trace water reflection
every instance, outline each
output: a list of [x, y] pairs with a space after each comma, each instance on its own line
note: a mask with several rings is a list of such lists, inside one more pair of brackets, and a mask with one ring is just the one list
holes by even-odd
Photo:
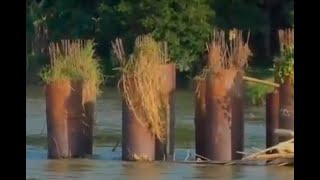
[[151, 180], [149, 179], [156, 180], [160, 180], [160, 179], [162, 172], [166, 171], [166, 170], [165, 166], [161, 166], [160, 163], [156, 162], [126, 162], [122, 164], [122, 174], [127, 177], [130, 177], [131, 180]]
[[222, 176], [223, 178], [223, 180], [229, 180], [233, 179], [233, 166], [215, 165], [194, 165], [195, 174], [194, 178], [197, 179], [221, 179]]
[[49, 177], [54, 177], [55, 179], [64, 178], [79, 178], [86, 174], [86, 172], [92, 171], [95, 167], [95, 163], [91, 160], [87, 159], [72, 159], [74, 160], [68, 159], [64, 159], [66, 160], [48, 160], [46, 165], [44, 169], [45, 172], [47, 172]]
[[294, 174], [294, 167], [290, 167], [282, 166], [283, 167], [275, 166], [268, 166], [270, 167], [266, 167], [266, 174], [270, 176], [269, 177], [270, 179], [279, 180], [293, 180]]

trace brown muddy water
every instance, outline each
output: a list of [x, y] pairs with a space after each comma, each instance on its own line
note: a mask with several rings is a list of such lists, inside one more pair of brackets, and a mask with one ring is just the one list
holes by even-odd
[[[94, 180], [111, 179], [120, 180], [130, 179], [134, 180], [191, 179], [210, 179], [227, 180], [231, 179], [246, 180], [265, 180], [269, 179], [276, 180], [289, 180], [294, 179], [294, 168], [290, 167], [260, 166], [231, 166], [209, 165], [198, 165], [177, 163], [161, 162], [148, 163], [128, 162], [121, 161], [121, 149], [119, 146], [114, 153], [112, 147], [120, 137], [121, 127], [121, 103], [119, 94], [116, 89], [105, 89], [104, 94], [97, 102], [95, 135], [94, 156], [88, 159], [60, 160], [47, 160], [45, 114], [45, 102], [43, 93], [40, 87], [27, 87], [26, 100], [26, 179], [83, 179]], [[190, 150], [192, 159], [194, 151], [194, 128], [193, 124], [194, 110], [193, 95], [191, 91], [178, 91], [176, 103], [176, 131], [177, 135], [176, 140], [176, 160], [183, 161]], [[261, 149], [265, 148], [265, 129], [264, 108], [246, 107], [245, 140], [245, 151], [252, 152], [251, 147], [256, 147]]]

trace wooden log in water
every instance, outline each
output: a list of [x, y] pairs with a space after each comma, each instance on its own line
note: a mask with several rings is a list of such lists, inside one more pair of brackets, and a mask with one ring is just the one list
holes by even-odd
[[243, 77], [244, 80], [253, 82], [262, 84], [271, 86], [279, 88], [277, 87], [280, 87], [279, 84], [268, 81], [258, 79], [246, 76]]
[[286, 159], [290, 159], [294, 158], [294, 153], [287, 153], [283, 154], [277, 153], [273, 153], [275, 154], [264, 154], [258, 155], [252, 158], [251, 160], [270, 160], [280, 158]]
[[277, 129], [273, 132], [276, 134], [280, 136], [284, 136], [292, 138], [294, 137], [294, 131], [283, 129]]

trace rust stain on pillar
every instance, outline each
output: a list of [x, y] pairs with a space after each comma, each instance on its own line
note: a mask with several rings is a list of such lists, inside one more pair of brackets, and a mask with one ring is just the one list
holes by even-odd
[[[294, 91], [293, 86], [289, 80], [287, 79], [286, 78], [284, 82], [280, 84], [279, 90], [280, 100], [280, 111], [279, 128], [282, 129], [286, 129], [294, 131]], [[279, 137], [279, 140], [280, 142], [285, 141], [291, 139], [288, 137]]]
[[45, 89], [46, 99], [47, 130], [48, 132], [47, 136], [48, 140], [48, 158], [52, 159], [59, 158], [82, 157], [86, 156], [85, 146], [86, 146], [84, 141], [83, 136], [84, 109], [82, 105], [82, 82], [59, 81], [48, 84]]
[[[122, 105], [122, 160], [128, 161], [145, 160], [151, 161], [155, 160], [155, 135], [151, 131], [147, 125], [144, 125], [137, 120], [132, 110], [129, 106], [125, 100], [123, 100]], [[130, 81], [130, 88], [134, 88], [133, 78], [126, 80]], [[134, 102], [133, 103], [134, 106], [140, 106], [142, 105]]]
[[196, 153], [197, 154], [201, 156], [200, 157], [199, 157], [196, 155], [196, 159], [197, 158], [203, 159], [201, 157], [202, 155], [204, 157], [206, 156], [205, 152], [206, 148], [206, 143], [205, 139], [206, 135], [205, 133], [206, 127], [206, 106], [205, 97], [206, 83], [204, 79], [200, 79], [195, 82], [195, 116], [194, 120], [195, 128], [195, 145]]
[[277, 90], [274, 90], [276, 91], [267, 94], [266, 99], [266, 147], [268, 148], [278, 144], [278, 137], [274, 132], [275, 129], [279, 128], [279, 94]]
[[82, 103], [83, 98], [82, 94], [83, 90], [83, 84], [78, 82], [71, 82], [71, 92], [72, 92], [69, 97], [67, 105], [68, 113], [68, 119], [67, 117], [68, 125], [68, 133], [69, 145], [71, 156], [72, 157], [85, 157], [86, 153], [86, 142], [84, 138], [84, 132], [85, 128], [84, 124], [85, 120], [85, 114], [84, 107]]
[[66, 119], [67, 119], [65, 102], [66, 102], [71, 92], [70, 84], [68, 80], [60, 82], [51, 83], [45, 86], [46, 104], [47, 129], [48, 151], [48, 158], [53, 158], [68, 157], [69, 155], [68, 130], [66, 129], [68, 128]]
[[160, 141], [157, 137], [155, 140], [156, 145], [155, 146], [155, 156], [156, 160], [163, 160], [165, 156], [166, 161], [167, 160], [171, 160], [173, 159], [175, 144], [175, 101], [176, 79], [176, 69], [175, 64], [166, 64], [161, 66], [162, 70], [163, 77], [162, 92], [167, 99], [168, 105], [168, 109], [166, 109], [166, 114], [168, 115], [166, 120], [167, 124], [166, 138], [164, 142], [160, 142]]
[[232, 160], [240, 159], [242, 158], [242, 154], [236, 152], [243, 152], [244, 150], [244, 86], [243, 77], [244, 73], [243, 72], [239, 72], [235, 78], [234, 83], [232, 90], [232, 127], [231, 131], [232, 137]]
[[206, 93], [206, 106], [207, 118], [206, 141], [206, 147], [207, 145], [206, 153], [206, 157], [212, 160], [221, 161], [230, 161], [232, 158], [232, 142], [231, 127], [232, 121], [231, 116], [232, 112], [231, 107], [231, 94], [230, 90], [233, 82], [232, 82], [236, 74], [236, 70], [231, 69], [229, 70], [224, 70], [216, 74], [210, 74], [207, 76]]

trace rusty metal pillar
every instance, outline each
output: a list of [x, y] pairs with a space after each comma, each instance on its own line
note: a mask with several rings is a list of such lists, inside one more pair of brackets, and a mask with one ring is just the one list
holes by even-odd
[[125, 101], [123, 101], [122, 106], [122, 160], [130, 161], [143, 160], [147, 160], [151, 161], [155, 160], [155, 137], [149, 128], [144, 126], [137, 120]]
[[155, 139], [156, 143], [155, 150], [155, 156], [156, 160], [161, 160], [165, 159], [167, 160], [171, 160], [173, 159], [175, 144], [175, 101], [176, 79], [176, 69], [175, 64], [165, 64], [167, 65], [162, 65], [162, 70], [163, 78], [162, 93], [164, 93], [167, 98], [168, 105], [168, 109], [166, 111], [167, 117], [166, 121], [167, 125], [167, 129], [165, 142], [161, 142], [158, 138]]
[[[195, 116], [194, 120], [195, 128], [195, 140], [196, 158], [200, 158], [201, 159], [206, 156], [205, 152], [206, 148], [206, 143], [205, 139], [206, 135], [205, 133], [206, 127], [206, 106], [205, 97], [206, 83], [204, 79], [200, 79], [195, 82]], [[201, 156], [196, 156], [199, 155]]]
[[[282, 83], [281, 83], [279, 88], [280, 102], [279, 128], [282, 129], [286, 129], [294, 131], [294, 89], [289, 79], [284, 79], [286, 80]], [[280, 142], [285, 141], [291, 139], [288, 137], [279, 137], [279, 140]]]
[[84, 84], [83, 93], [84, 104], [85, 114], [85, 119], [83, 123], [83, 137], [85, 144], [85, 150], [87, 155], [92, 155], [93, 153], [93, 128], [95, 121], [95, 112], [96, 98], [96, 94], [92, 94], [89, 90], [90, 90], [90, 84], [86, 83]]
[[93, 127], [95, 119], [94, 120], [95, 108], [95, 101], [88, 101], [84, 103], [85, 112], [85, 116], [84, 127], [83, 136], [86, 147], [85, 147], [87, 156], [88, 155], [92, 155], [93, 153]]
[[274, 132], [279, 126], [279, 94], [277, 90], [274, 90], [276, 91], [267, 94], [266, 99], [266, 148], [268, 148], [278, 144], [278, 137]]
[[[135, 161], [144, 160], [151, 161], [155, 160], [155, 136], [147, 126], [142, 124], [136, 118], [132, 110], [125, 100], [123, 100], [122, 105], [122, 160], [129, 161]], [[133, 88], [133, 79], [129, 79], [131, 88]], [[134, 106], [141, 106], [141, 104], [137, 104], [136, 102], [132, 102]]]
[[244, 72], [239, 72], [235, 78], [233, 87], [232, 92], [232, 126], [231, 130], [232, 138], [232, 160], [241, 159], [243, 155], [237, 152], [243, 152], [244, 150], [244, 83], [243, 78]]
[[229, 70], [224, 70], [216, 74], [210, 74], [207, 76], [206, 87], [206, 104], [207, 120], [206, 127], [207, 125], [206, 134], [206, 157], [212, 160], [221, 161], [230, 161], [232, 158], [232, 139], [231, 128], [232, 120], [231, 116], [232, 112], [231, 97], [231, 92], [230, 92], [234, 78], [237, 72], [236, 70], [231, 69]]
[[47, 132], [48, 144], [48, 158], [53, 159], [59, 158], [82, 157], [86, 156], [86, 142], [84, 142], [83, 135], [84, 126], [83, 123], [85, 119], [83, 115], [85, 113], [82, 104], [82, 89], [83, 87], [81, 82], [59, 81], [48, 84], [45, 89], [46, 99]]

